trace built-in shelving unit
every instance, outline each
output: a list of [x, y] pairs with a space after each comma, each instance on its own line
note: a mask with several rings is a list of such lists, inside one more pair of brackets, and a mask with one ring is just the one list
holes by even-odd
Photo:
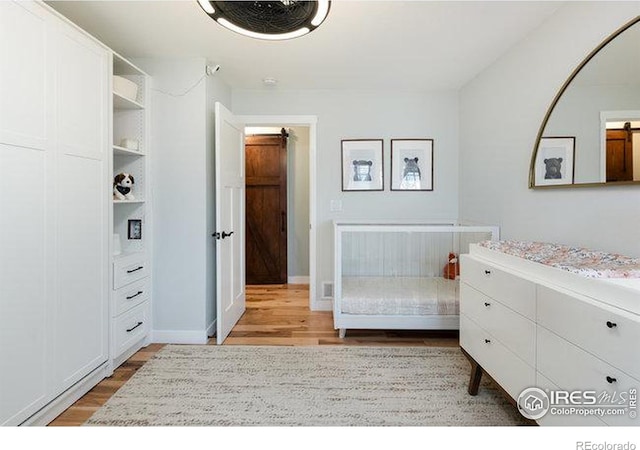
[[114, 156], [145, 156], [145, 153], [143, 153], [137, 150], [134, 150], [119, 146], [115, 145], [114, 144], [113, 149]]
[[113, 101], [114, 109], [123, 110], [140, 110], [144, 109], [144, 106], [138, 102], [127, 98], [115, 92], [113, 94]]
[[[113, 368], [117, 367], [136, 351], [149, 342], [151, 312], [151, 251], [150, 247], [151, 217], [151, 205], [149, 177], [149, 111], [147, 107], [149, 88], [149, 76], [128, 60], [114, 52], [113, 57], [113, 75], [123, 77], [135, 83], [138, 87], [136, 98], [128, 98], [114, 91], [113, 95], [112, 136], [112, 166], [114, 179], [118, 173], [129, 173], [135, 181], [131, 192], [135, 199], [122, 200], [112, 199], [112, 231], [113, 235], [111, 325], [111, 359]], [[137, 150], [125, 147], [125, 140], [137, 141]]]
[[145, 203], [145, 200], [143, 199], [137, 199], [133, 200], [113, 200], [113, 203], [116, 204], [141, 204]]

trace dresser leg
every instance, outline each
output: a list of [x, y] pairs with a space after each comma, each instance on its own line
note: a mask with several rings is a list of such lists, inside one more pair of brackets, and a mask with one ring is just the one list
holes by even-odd
[[473, 396], [477, 395], [483, 372], [482, 368], [473, 357], [470, 356], [465, 350], [461, 348], [462, 353], [467, 357], [471, 364], [471, 372], [469, 384], [468, 389], [468, 393]]

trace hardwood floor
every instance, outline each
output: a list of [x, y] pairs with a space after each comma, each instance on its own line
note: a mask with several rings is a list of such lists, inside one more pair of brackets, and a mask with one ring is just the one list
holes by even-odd
[[331, 311], [309, 311], [309, 293], [307, 285], [264, 285], [247, 287], [246, 311], [225, 342], [225, 345], [359, 345], [401, 345], [424, 346], [458, 346], [458, 332], [427, 332], [364, 330], [349, 330], [345, 339], [339, 339], [337, 332], [333, 327], [333, 316]]
[[[337, 330], [333, 330], [333, 320], [332, 313], [328, 311], [310, 311], [308, 306], [309, 300], [308, 285], [265, 285], [265, 286], [247, 286], [246, 311], [225, 342], [225, 345], [282, 345], [289, 346], [308, 345], [313, 346], [317, 345], [422, 346], [439, 346], [454, 347], [458, 346], [458, 333], [446, 331], [439, 332], [361, 330], [349, 330], [345, 339], [338, 339]], [[80, 426], [98, 409], [147, 361], [165, 345], [153, 343], [137, 352], [115, 371], [111, 377], [103, 380], [90, 391], [49, 424], [51, 426]], [[208, 344], [214, 344], [216, 339], [210, 339]]]

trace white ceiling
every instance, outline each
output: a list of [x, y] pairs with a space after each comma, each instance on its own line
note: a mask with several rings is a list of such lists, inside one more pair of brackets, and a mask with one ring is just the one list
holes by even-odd
[[62, 1], [46, 2], [124, 56], [194, 57], [201, 56], [221, 66], [219, 76], [234, 88], [261, 89], [263, 77], [274, 77], [279, 81], [276, 89], [345, 89], [440, 90], [460, 88], [550, 16], [563, 2], [482, 1], [333, 1], [328, 18], [318, 29], [304, 37], [287, 41], [273, 42], [252, 39], [235, 34], [212, 21], [194, 1]]

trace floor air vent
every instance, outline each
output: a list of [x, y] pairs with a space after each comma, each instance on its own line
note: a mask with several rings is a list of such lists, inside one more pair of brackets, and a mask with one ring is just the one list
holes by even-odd
[[333, 299], [334, 297], [334, 286], [333, 282], [322, 282], [322, 298], [325, 299]]

